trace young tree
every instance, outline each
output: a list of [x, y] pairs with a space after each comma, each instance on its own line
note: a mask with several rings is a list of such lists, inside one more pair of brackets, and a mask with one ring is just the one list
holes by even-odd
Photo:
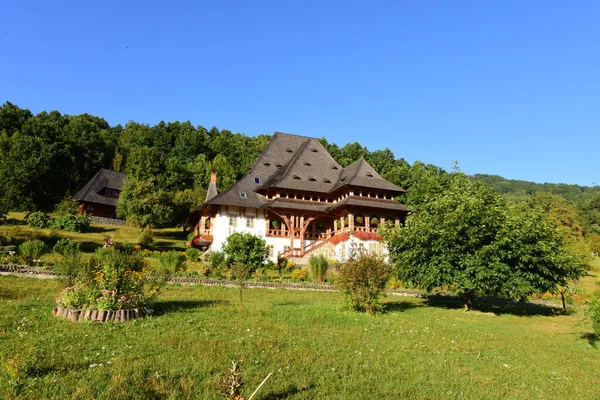
[[239, 285], [240, 306], [240, 310], [243, 310], [242, 293], [246, 281], [257, 268], [261, 267], [266, 260], [268, 253], [265, 241], [257, 236], [247, 233], [236, 232], [230, 235], [227, 239], [222, 249], [230, 263], [233, 274]]
[[139, 180], [131, 178], [126, 178], [124, 186], [117, 203], [117, 211], [118, 215], [125, 218], [131, 224], [142, 227], [153, 227], [163, 225], [171, 221], [173, 213], [171, 194], [157, 187], [156, 183], [149, 181]]
[[582, 265], [576, 256], [569, 252], [560, 233], [551, 222], [547, 214], [526, 208], [509, 208], [501, 197], [483, 184], [471, 181], [463, 173], [454, 173], [449, 189], [439, 197], [423, 205], [417, 214], [410, 215], [404, 228], [387, 230], [384, 234], [399, 279], [422, 287], [429, 291], [436, 287], [452, 285], [465, 296], [467, 310], [472, 308], [472, 299], [474, 294], [522, 298], [536, 291], [555, 291], [569, 279], [577, 278], [582, 272]]
[[390, 266], [381, 258], [376, 256], [360, 254], [358, 257], [350, 260], [339, 267], [337, 285], [344, 296], [348, 307], [354, 310], [365, 310], [369, 315], [382, 309], [381, 298], [388, 280], [390, 272]]

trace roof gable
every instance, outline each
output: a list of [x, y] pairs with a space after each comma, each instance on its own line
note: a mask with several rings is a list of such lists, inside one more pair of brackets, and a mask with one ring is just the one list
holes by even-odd
[[106, 188], [120, 191], [123, 185], [125, 177], [125, 174], [120, 172], [106, 169], [100, 169], [92, 179], [86, 183], [86, 185], [72, 197], [76, 201], [87, 202], [115, 206], [117, 201], [117, 197], [104, 196], [106, 195], [99, 194]]

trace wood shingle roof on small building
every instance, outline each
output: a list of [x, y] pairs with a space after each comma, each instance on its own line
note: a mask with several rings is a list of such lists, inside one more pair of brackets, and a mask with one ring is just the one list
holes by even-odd
[[107, 190], [120, 192], [126, 175], [120, 172], [106, 169], [100, 169], [92, 179], [78, 192], [73, 197], [74, 201], [99, 204], [111, 206], [116, 206], [118, 196], [111, 195], [107, 193]]

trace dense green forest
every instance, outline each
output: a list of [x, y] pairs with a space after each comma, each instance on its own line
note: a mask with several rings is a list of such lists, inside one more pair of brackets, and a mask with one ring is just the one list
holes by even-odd
[[[225, 190], [246, 173], [271, 138], [266, 134], [252, 137], [213, 127], [209, 129], [186, 122], [161, 122], [152, 126], [131, 121], [124, 126], [111, 126], [102, 118], [87, 114], [65, 115], [57, 111], [34, 113], [7, 102], [0, 107], [0, 215], [5, 215], [8, 210], [37, 210], [50, 211], [63, 199], [74, 194], [102, 167], [125, 172], [128, 178], [120, 202], [120, 211], [126, 216], [144, 210], [153, 215], [154, 225], [177, 225], [183, 222], [191, 209], [202, 202], [208, 185], [210, 169], [217, 169], [219, 190]], [[448, 186], [451, 174], [436, 166], [418, 161], [411, 164], [388, 149], [371, 151], [357, 142], [340, 147], [322, 137], [321, 142], [341, 165], [346, 166], [361, 157], [365, 158], [383, 177], [409, 190], [402, 200], [414, 209], [444, 191]], [[492, 187], [511, 201], [522, 201], [539, 192], [547, 192], [558, 196], [551, 202], [561, 202], [574, 213], [583, 233], [593, 232], [600, 233], [600, 187], [587, 187], [563, 184], [539, 184], [487, 175], [476, 175], [471, 177]]]

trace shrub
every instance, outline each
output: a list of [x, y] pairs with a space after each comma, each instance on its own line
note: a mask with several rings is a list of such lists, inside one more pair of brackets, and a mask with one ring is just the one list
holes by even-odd
[[23, 261], [28, 265], [34, 265], [35, 262], [39, 260], [39, 259], [46, 249], [45, 243], [39, 240], [35, 240], [22, 243], [19, 247], [19, 252]]
[[142, 230], [142, 231], [139, 237], [138, 238], [138, 244], [145, 248], [147, 248], [151, 247], [154, 241], [154, 235], [152, 229], [148, 227], [147, 227]]
[[366, 311], [369, 315], [382, 309], [382, 305], [380, 298], [384, 290], [390, 274], [390, 269], [388, 265], [382, 258], [376, 256], [360, 255], [357, 258], [341, 265], [339, 269], [338, 282], [338, 287], [344, 296], [348, 307], [354, 310]]
[[53, 229], [58, 229], [73, 232], [83, 232], [89, 229], [90, 225], [90, 220], [88, 216], [84, 214], [80, 215], [67, 214], [59, 216], [53, 221], [52, 226]]
[[118, 245], [118, 250], [122, 253], [129, 254], [133, 254], [135, 250], [135, 245], [132, 243], [127, 242], [123, 242]]
[[380, 221], [379, 220], [377, 217], [372, 217], [370, 221], [370, 225], [373, 226], [378, 226]]
[[77, 251], [73, 252], [67, 251], [64, 258], [61, 259], [54, 264], [53, 271], [58, 277], [62, 287], [70, 287], [74, 285], [77, 279], [80, 274], [85, 275], [85, 269], [82, 265], [81, 254]]
[[198, 261], [201, 255], [201, 253], [198, 249], [194, 248], [187, 248], [185, 252], [186, 254], [187, 259], [191, 261]]
[[79, 213], [79, 208], [77, 202], [73, 200], [70, 196], [67, 196], [61, 200], [56, 206], [54, 210], [55, 214], [60, 216], [65, 215], [75, 215]]
[[167, 252], [161, 253], [158, 258], [160, 263], [161, 267], [173, 273], [183, 269], [184, 264], [186, 259], [185, 255], [177, 251], [172, 250]]
[[594, 332], [594, 335], [596, 339], [600, 338], [600, 299], [594, 299], [588, 302], [588, 309], [586, 310], [586, 314], [591, 320]]
[[159, 294], [160, 283], [150, 276], [142, 258], [137, 255], [129, 255], [117, 252], [113, 248], [97, 249], [95, 256], [86, 263], [81, 263], [81, 271], [77, 276], [75, 285], [64, 289], [56, 299], [57, 304], [64, 307], [81, 309], [88, 308], [102, 310], [131, 309], [146, 306]]
[[292, 279], [299, 281], [304, 281], [308, 279], [309, 273], [307, 268], [296, 268], [292, 273]]
[[228, 266], [225, 254], [223, 252], [217, 251], [212, 251], [210, 254], [209, 262], [210, 266], [213, 270], [220, 270], [225, 268]]
[[54, 251], [62, 255], [62, 256], [66, 256], [74, 254], [80, 252], [80, 243], [74, 240], [67, 238], [59, 239], [53, 248]]
[[318, 255], [311, 255], [309, 259], [309, 263], [312, 277], [317, 282], [322, 282], [325, 280], [327, 272], [329, 265], [327, 258], [322, 254]]
[[53, 223], [53, 218], [48, 215], [42, 212], [32, 212], [27, 219], [27, 223], [29, 227], [36, 228], [47, 228], [51, 227]]

